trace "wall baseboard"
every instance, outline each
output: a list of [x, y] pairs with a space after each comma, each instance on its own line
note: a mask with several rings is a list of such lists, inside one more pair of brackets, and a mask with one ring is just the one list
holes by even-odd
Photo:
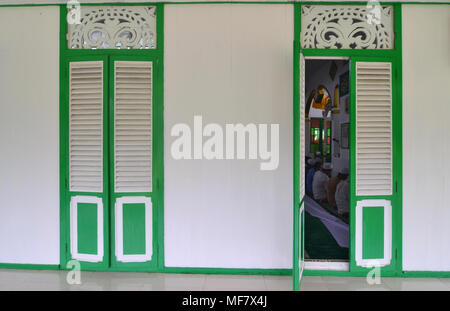
[[59, 270], [61, 266], [57, 265], [45, 264], [27, 264], [9, 263], [0, 263], [0, 268], [3, 269], [3, 268], [8, 269], [19, 269], [38, 270]]
[[161, 272], [166, 273], [194, 274], [225, 274], [248, 275], [292, 275], [292, 269], [250, 269], [228, 268], [195, 268], [183, 267], [185, 268], [177, 267], [164, 267]]
[[450, 271], [403, 271], [401, 276], [406, 278], [410, 277], [425, 278], [450, 278]]

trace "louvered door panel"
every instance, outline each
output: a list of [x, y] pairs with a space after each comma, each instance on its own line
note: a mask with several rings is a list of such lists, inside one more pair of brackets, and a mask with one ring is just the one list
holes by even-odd
[[299, 176], [300, 180], [299, 182], [300, 186], [300, 200], [304, 199], [305, 191], [305, 108], [306, 110], [305, 101], [305, 60], [303, 54], [300, 54], [300, 123], [299, 121], [300, 129], [300, 156], [299, 154], [300, 160], [300, 172]]
[[391, 62], [356, 62], [356, 195], [360, 196], [367, 195], [392, 195], [392, 189], [392, 77]]
[[139, 61], [135, 62], [129, 61], [114, 61], [114, 96], [115, 100], [114, 107], [114, 178], [115, 192], [151, 192], [152, 186], [152, 66], [152, 62]]
[[97, 192], [102, 192], [103, 164], [102, 166], [103, 150], [102, 142], [103, 138], [102, 132], [103, 116], [102, 110], [103, 104], [103, 61], [86, 61], [84, 62], [71, 62], [69, 76], [70, 83], [69, 90], [69, 169], [70, 191]]

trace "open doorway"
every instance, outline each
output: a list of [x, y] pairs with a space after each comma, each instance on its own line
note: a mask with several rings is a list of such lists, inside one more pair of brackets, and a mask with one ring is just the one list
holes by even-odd
[[305, 257], [305, 269], [348, 270], [349, 250], [349, 224], [350, 178], [349, 174], [350, 160], [349, 134], [350, 130], [350, 92], [349, 88], [350, 64], [349, 59], [305, 58], [305, 90], [304, 95], [305, 111], [305, 183], [306, 187], [305, 206], [305, 233], [304, 237]]

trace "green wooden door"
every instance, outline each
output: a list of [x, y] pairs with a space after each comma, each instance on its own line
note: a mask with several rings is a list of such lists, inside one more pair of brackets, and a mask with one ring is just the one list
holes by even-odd
[[154, 206], [154, 166], [153, 151], [157, 147], [153, 133], [155, 87], [154, 80], [157, 63], [155, 59], [141, 56], [114, 56], [92, 57], [70, 57], [66, 62], [67, 82], [66, 97], [67, 109], [62, 120], [66, 166], [64, 175], [66, 200], [65, 216], [69, 225], [63, 229], [63, 236], [66, 240], [66, 258], [80, 261], [82, 269], [101, 270], [150, 271], [156, 267], [156, 210]]
[[114, 227], [111, 231], [112, 248], [111, 263], [112, 267], [128, 270], [148, 270], [156, 266], [154, 237], [157, 233], [156, 228], [156, 212], [152, 205], [153, 193], [153, 151], [155, 147], [153, 136], [153, 106], [155, 95], [153, 83], [157, 64], [153, 58], [145, 57], [112, 56], [110, 60], [110, 149], [111, 221]]
[[397, 162], [396, 151], [399, 145], [395, 133], [396, 122], [395, 118], [397, 103], [397, 94], [395, 90], [396, 68], [394, 59], [385, 58], [352, 57], [351, 76], [352, 93], [351, 134], [351, 164], [351, 233], [351, 254], [350, 267], [351, 271], [367, 271], [376, 267], [380, 268], [380, 272], [395, 272], [397, 264], [397, 249], [399, 245], [397, 208], [398, 194], [395, 185], [397, 181]]
[[104, 117], [108, 115], [108, 83], [105, 79], [108, 75], [108, 65], [106, 57], [71, 57], [65, 65], [67, 75], [65, 117], [62, 121], [62, 133], [66, 135], [62, 147], [66, 153], [66, 167], [64, 179], [67, 200], [65, 210], [68, 227], [65, 232], [69, 243], [66, 243], [66, 251], [69, 259], [75, 259], [81, 262], [82, 268], [87, 269], [103, 269], [109, 267], [109, 229], [108, 225], [109, 211], [109, 189], [107, 169], [108, 165], [108, 125]]
[[[294, 157], [295, 161], [294, 166], [294, 196], [293, 231], [293, 290], [299, 290], [301, 282], [304, 266], [304, 221], [305, 175], [305, 101], [305, 63], [303, 55], [300, 52], [299, 77], [299, 81], [295, 81], [299, 84], [300, 94], [296, 101], [294, 108], [294, 115], [298, 120], [299, 128], [295, 129], [294, 136]], [[294, 55], [298, 55], [298, 52], [294, 44]]]

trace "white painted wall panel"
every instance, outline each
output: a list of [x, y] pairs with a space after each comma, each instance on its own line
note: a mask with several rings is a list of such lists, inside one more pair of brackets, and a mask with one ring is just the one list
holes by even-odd
[[1, 43], [0, 48], [0, 263], [59, 264], [59, 107], [59, 7], [1, 7], [0, 12]]
[[402, 14], [403, 26], [403, 269], [421, 271], [450, 271], [450, 205], [448, 197], [450, 188], [450, 142], [448, 138], [450, 131], [450, 100], [448, 94], [450, 83], [450, 5], [403, 5]]
[[[204, 4], [200, 5], [168, 5], [165, 9], [165, 213], [165, 265], [171, 267], [269, 268], [292, 268], [292, 179], [293, 170], [292, 125], [292, 67], [293, 5]], [[260, 160], [173, 160], [170, 151], [171, 143], [176, 139], [169, 134], [175, 123], [186, 123], [193, 127], [193, 115], [202, 115], [204, 123], [217, 123], [223, 126], [227, 123], [280, 123], [280, 161], [277, 171], [259, 171]]]

